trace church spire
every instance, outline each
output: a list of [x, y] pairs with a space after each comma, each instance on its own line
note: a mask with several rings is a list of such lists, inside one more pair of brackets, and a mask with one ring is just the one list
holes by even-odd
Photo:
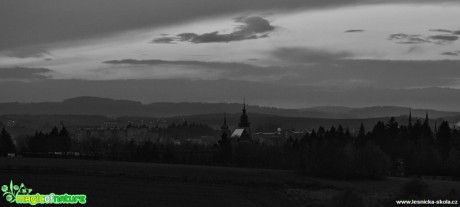
[[221, 130], [223, 131], [226, 130], [224, 131], [228, 130], [227, 120], [226, 117], [226, 113], [224, 113], [224, 117], [223, 124], [221, 127]]
[[248, 117], [246, 113], [246, 107], [245, 109], [246, 104], [245, 103], [245, 98], [244, 100], [242, 112], [242, 115], [240, 117], [240, 121], [238, 125], [239, 128], [246, 128], [250, 127], [249, 120], [248, 122]]

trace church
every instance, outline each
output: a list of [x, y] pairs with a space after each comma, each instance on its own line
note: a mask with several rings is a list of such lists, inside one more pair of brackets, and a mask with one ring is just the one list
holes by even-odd
[[[240, 115], [240, 120], [238, 126], [231, 134], [230, 139], [232, 143], [237, 142], [250, 142], [252, 141], [252, 137], [249, 120], [246, 111], [246, 104], [244, 103], [241, 116]], [[222, 136], [223, 137], [227, 137], [231, 133], [227, 124], [226, 115], [224, 118], [224, 122], [221, 128]]]

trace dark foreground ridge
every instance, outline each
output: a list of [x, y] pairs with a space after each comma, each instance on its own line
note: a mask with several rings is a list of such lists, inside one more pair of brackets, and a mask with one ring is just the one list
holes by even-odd
[[[334, 206], [330, 202], [342, 194], [352, 192], [379, 202], [392, 201], [402, 190], [404, 185], [409, 182], [411, 178], [389, 178], [385, 180], [361, 181], [343, 181], [322, 179], [302, 176], [293, 171], [201, 166], [139, 163], [61, 159], [16, 158], [0, 158], [1, 165], [0, 170], [0, 183], [7, 183], [11, 179], [17, 182], [22, 182], [31, 187], [37, 192], [72, 193], [85, 193], [88, 197], [88, 205], [95, 206], [189, 206], [299, 206]], [[460, 182], [436, 180], [424, 180], [428, 187], [435, 190], [437, 194], [448, 194], [451, 189], [460, 189]]]

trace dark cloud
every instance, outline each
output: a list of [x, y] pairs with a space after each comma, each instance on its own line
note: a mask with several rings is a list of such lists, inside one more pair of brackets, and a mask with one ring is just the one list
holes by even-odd
[[442, 55], [451, 56], [460, 56], [460, 51], [455, 51], [457, 52], [446, 52], [442, 53]]
[[12, 68], [0, 68], [0, 80], [38, 80], [49, 79], [50, 77], [49, 73], [53, 72], [52, 70], [45, 68], [33, 68], [19, 67], [16, 67]]
[[182, 33], [177, 35], [178, 41], [189, 41], [195, 37], [198, 36], [197, 34], [193, 33]]
[[[458, 36], [450, 35], [434, 35], [425, 37], [421, 35], [415, 35], [409, 34], [400, 33], [396, 34], [391, 34], [388, 39], [394, 41], [399, 44], [422, 44], [426, 43], [441, 44], [450, 44], [459, 39], [459, 37]], [[449, 31], [447, 30], [435, 30], [437, 31]]]
[[[242, 80], [253, 82], [270, 82], [278, 84], [323, 86], [358, 87], [367, 86], [387, 88], [442, 87], [456, 85], [460, 74], [460, 61], [441, 60], [437, 61], [410, 61], [370, 60], [348, 59], [353, 57], [351, 53], [345, 52], [331, 52], [301, 48], [280, 48], [269, 54], [274, 58], [282, 60], [287, 64], [280, 66], [265, 67], [243, 63], [176, 60], [172, 61], [164, 60], [137, 60], [131, 59], [106, 61], [105, 63], [115, 65], [125, 64], [132, 67], [121, 67], [107, 68], [107, 70], [130, 70], [130, 74], [140, 74], [136, 77], [149, 78], [154, 78], [158, 76], [150, 76], [144, 72], [158, 68], [173, 70], [178, 68], [195, 71], [200, 71], [192, 78], [203, 80], [215, 80], [219, 79]], [[176, 76], [187, 79], [191, 77]]]
[[[411, 35], [406, 34], [402, 33], [398, 33], [396, 34], [391, 34], [388, 39], [391, 40], [398, 40], [405, 39], [410, 36], [411, 36]], [[414, 36], [413, 34], [412, 37], [413, 36]]]
[[460, 30], [455, 31], [455, 30], [439, 29], [432, 29], [428, 31], [437, 32], [448, 33], [452, 35], [460, 35]]
[[252, 66], [247, 64], [241, 63], [236, 63], [216, 62], [196, 61], [180, 60], [176, 61], [162, 60], [155, 59], [147, 60], [125, 59], [121, 60], [111, 60], [103, 62], [103, 63], [112, 64], [117, 64], [138, 65], [186, 65], [201, 66], [215, 68], [219, 68], [224, 66], [227, 67], [232, 67], [239, 66], [250, 67]]
[[449, 30], [445, 29], [431, 29], [428, 31], [435, 32], [445, 33], [447, 34], [436, 35], [426, 36], [418, 35], [414, 35], [401, 33], [395, 34], [391, 34], [388, 39], [394, 41], [399, 44], [421, 44], [428, 43], [444, 45], [445, 44], [451, 44], [459, 39], [459, 37], [455, 35], [460, 35], [460, 31]]
[[442, 29], [431, 29], [428, 31], [435, 32], [450, 33], [454, 32], [452, 30]]
[[363, 32], [366, 30], [346, 30], [345, 33], [358, 33]]
[[[197, 70], [204, 69], [209, 72], [205, 73], [219, 72], [223, 72], [224, 73], [223, 77], [226, 77], [232, 79], [238, 79], [251, 76], [250, 77], [254, 79], [258, 78], [263, 79], [263, 76], [281, 75], [279, 68], [273, 67], [261, 67], [248, 64], [244, 63], [230, 62], [214, 62], [200, 61], [178, 60], [173, 61], [152, 59], [150, 60], [122, 59], [124, 60], [113, 60], [105, 61], [104, 63], [115, 65], [119, 65], [121, 64], [125, 65], [138, 66], [150, 66], [165, 67], [170, 66], [167, 68], [187, 68], [190, 70]], [[139, 72], [139, 68], [133, 67], [127, 68], [134, 73]], [[209, 77], [205, 74], [200, 79], [209, 79]], [[109, 68], [108, 70], [114, 70]]]
[[[197, 75], [198, 79], [202, 80], [211, 79], [215, 80], [219, 79], [242, 80], [253, 82], [260, 82], [262, 81], [288, 85], [300, 85], [350, 87], [357, 87], [368, 86], [384, 88], [444, 87], [457, 84], [457, 81], [460, 76], [460, 61], [441, 60], [437, 61], [404, 61], [343, 59], [349, 57], [349, 53], [335, 53], [331, 52], [327, 53], [323, 52], [321, 56], [316, 53], [314, 58], [315, 62], [310, 62], [305, 60], [313, 57], [305, 58], [304, 54], [311, 55], [307, 50], [301, 50], [297, 48], [290, 50], [284, 48], [272, 53], [272, 56], [286, 61], [287, 65], [265, 67], [242, 63], [222, 62], [184, 61], [149, 60], [131, 60], [133, 59], [107, 61], [106, 63], [113, 64], [124, 64], [134, 66], [150, 66], [170, 68], [187, 68], [191, 70], [202, 68], [206, 69]], [[123, 67], [124, 70], [129, 70], [133, 73], [138, 72], [139, 68], [135, 67]], [[209, 78], [205, 75], [218, 71], [220, 75]], [[147, 76], [138, 76], [145, 78], [152, 78]]]
[[175, 38], [167, 37], [162, 37], [154, 39], [151, 43], [158, 43], [171, 44], [175, 44], [173, 43], [174, 39]]
[[[46, 50], [46, 48], [38, 46], [32, 46], [28, 47], [22, 47], [11, 50], [6, 50], [8, 51], [3, 52], [3, 56], [4, 55], [8, 57], [25, 58], [40, 58], [45, 57], [51, 55], [51, 53], [50, 52]], [[2, 54], [1, 52], [0, 55]]]
[[[226, 0], [181, 0], [83, 0], [72, 1], [51, 0], [22, 0], [18, 1], [2, 1], [0, 8], [0, 28], [1, 32], [0, 45], [0, 50], [52, 42], [59, 42], [69, 40], [77, 40], [101, 36], [127, 30], [156, 27], [175, 24], [193, 20], [225, 14], [232, 14], [250, 11], [260, 11], [294, 9], [316, 9], [365, 4], [398, 3], [413, 3], [414, 0], [331, 0], [324, 1], [312, 0], [252, 0], [248, 1], [238, 0], [234, 1]], [[418, 0], [417, 3], [432, 2], [438, 3], [445, 2], [455, 2], [459, 0]]]
[[453, 42], [458, 40], [459, 38], [458, 36], [448, 35], [433, 35], [435, 36], [430, 36], [428, 37], [433, 43], [438, 44], [451, 44]]
[[279, 48], [274, 50], [270, 53], [273, 57], [278, 59], [293, 63], [309, 63], [322, 62], [334, 60], [343, 59], [349, 58], [353, 56], [353, 54], [349, 52], [345, 51], [330, 51], [319, 49], [308, 48], [294, 47], [285, 47]]
[[264, 38], [268, 37], [268, 33], [274, 30], [276, 28], [271, 25], [269, 21], [261, 17], [257, 16], [250, 17], [241, 17], [235, 18], [235, 22], [243, 24], [236, 27], [233, 32], [226, 34], [222, 34], [217, 31], [212, 32], [208, 33], [199, 34], [193, 33], [181, 33], [174, 37], [163, 37], [157, 38], [152, 41], [154, 43], [173, 43], [174, 40], [179, 41], [185, 41], [195, 43], [206, 43], [227, 42], [247, 40], [254, 39]]
[[223, 42], [228, 42], [246, 40], [252, 39], [256, 39], [259, 38], [255, 35], [250, 35], [244, 36], [234, 35], [233, 33], [229, 34], [220, 34], [216, 31], [217, 32], [206, 33], [198, 35], [199, 34], [193, 34], [189, 36], [189, 39], [184, 39], [183, 37], [182, 41], [189, 41], [193, 43], [204, 43]]
[[391, 34], [388, 39], [389, 40], [396, 41], [396, 43], [401, 44], [417, 44], [430, 43], [430, 41], [424, 38], [420, 35], [415, 35], [409, 34], [400, 33], [396, 34]]

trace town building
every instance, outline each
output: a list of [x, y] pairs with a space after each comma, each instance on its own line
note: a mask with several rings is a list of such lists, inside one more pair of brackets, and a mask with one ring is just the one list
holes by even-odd
[[146, 126], [136, 126], [128, 125], [127, 127], [99, 128], [81, 128], [76, 130], [74, 134], [74, 138], [78, 140], [82, 140], [86, 139], [97, 138], [103, 140], [123, 141], [128, 140], [133, 140], [138, 143], [146, 141], [152, 141], [154, 142], [158, 140], [158, 133], [150, 129]]
[[246, 104], [244, 103], [242, 111], [242, 115], [240, 116], [240, 120], [238, 126], [232, 133], [230, 138], [231, 140], [235, 140], [238, 142], [244, 141], [246, 142], [250, 142], [252, 141], [252, 137], [250, 125], [247, 113], [246, 112]]
[[285, 143], [289, 139], [296, 140], [300, 140], [305, 134], [310, 132], [303, 130], [305, 131], [283, 130], [279, 128], [272, 132], [259, 132], [251, 133], [251, 127], [247, 113], [246, 108], [246, 104], [244, 103], [241, 116], [238, 124], [231, 134], [227, 123], [226, 114], [224, 115], [224, 119], [223, 124], [221, 127], [221, 136], [222, 140], [229, 138], [232, 145], [242, 142], [252, 142], [261, 143], [269, 145], [281, 145]]

